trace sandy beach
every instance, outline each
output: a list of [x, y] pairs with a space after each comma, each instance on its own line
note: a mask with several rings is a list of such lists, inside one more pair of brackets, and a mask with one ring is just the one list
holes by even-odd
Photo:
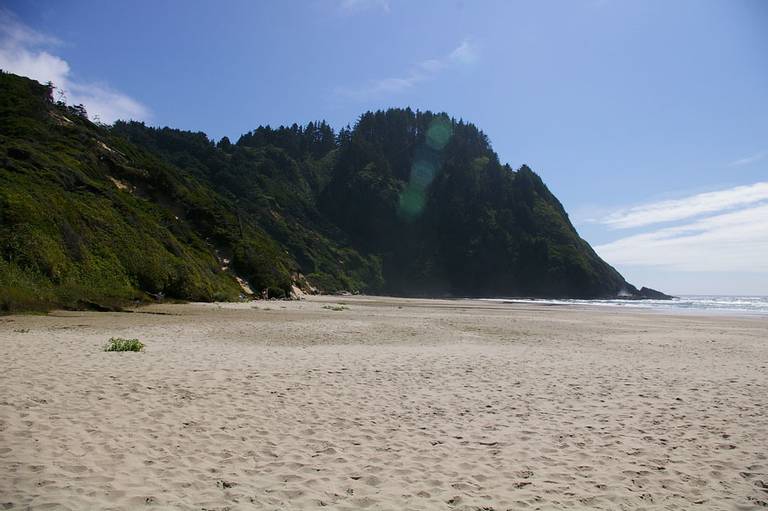
[[[214, 510], [323, 508], [352, 510], [665, 509], [758, 509], [768, 506], [768, 319], [732, 316], [674, 315], [643, 311], [493, 303], [478, 301], [411, 300], [367, 297], [311, 297], [303, 301], [230, 304], [155, 305], [129, 313], [56, 312], [46, 316], [0, 316], [0, 509], [179, 509]], [[143, 353], [106, 353], [101, 348], [113, 336], [140, 338], [147, 345]]]

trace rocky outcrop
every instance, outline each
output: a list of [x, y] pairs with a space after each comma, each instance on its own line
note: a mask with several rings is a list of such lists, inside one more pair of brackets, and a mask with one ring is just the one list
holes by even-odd
[[667, 300], [673, 299], [673, 297], [664, 293], [651, 288], [643, 287], [639, 290], [639, 298], [642, 299]]

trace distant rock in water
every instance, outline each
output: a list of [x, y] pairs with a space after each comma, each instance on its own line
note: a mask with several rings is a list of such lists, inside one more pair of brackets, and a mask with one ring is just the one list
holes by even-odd
[[628, 283], [627, 286], [620, 291], [614, 298], [626, 300], [644, 300], [648, 299], [661, 300], [672, 300], [674, 297], [653, 289], [645, 287], [643, 287], [639, 290], [634, 286]]
[[637, 298], [668, 297], [657, 291], [632, 286], [579, 236], [560, 202], [528, 165], [515, 169], [499, 161], [486, 136], [475, 126], [444, 114], [398, 109], [364, 113], [354, 125], [335, 133], [326, 122], [275, 128], [260, 126], [232, 143], [226, 137], [216, 144], [204, 134], [147, 127], [143, 123], [119, 122], [107, 127], [90, 123], [83, 108], [54, 103], [50, 87], [10, 74], [0, 75], [0, 310], [80, 306], [84, 303], [110, 308], [155, 297], [198, 301], [235, 300], [248, 295], [283, 297], [302, 292], [339, 292], [431, 296], [518, 296], [564, 298], [615, 298], [623, 292]]
[[639, 291], [640, 298], [645, 299], [665, 300], [669, 300], [673, 299], [673, 297], [662, 292], [646, 287], [642, 287]]

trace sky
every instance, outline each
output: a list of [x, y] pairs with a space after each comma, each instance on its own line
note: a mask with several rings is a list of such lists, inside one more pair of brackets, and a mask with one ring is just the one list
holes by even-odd
[[630, 282], [677, 294], [768, 294], [768, 1], [654, 0], [483, 1], [315, 0], [285, 2], [148, 0], [125, 2], [6, 0], [0, 4], [0, 68], [56, 84], [70, 104], [84, 103], [91, 117], [106, 122], [128, 118], [234, 139], [262, 124], [281, 125], [324, 119], [337, 128], [353, 123], [363, 111], [391, 107], [441, 111], [474, 123], [488, 135], [501, 160], [515, 167], [526, 164], [536, 171], [564, 205], [580, 234]]

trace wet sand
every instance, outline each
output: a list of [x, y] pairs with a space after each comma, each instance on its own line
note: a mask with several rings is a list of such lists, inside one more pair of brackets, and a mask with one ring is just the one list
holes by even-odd
[[[48, 316], [0, 316], [0, 509], [303, 509], [307, 508], [393, 510], [418, 509], [757, 509], [768, 505], [768, 321], [764, 318], [665, 314], [643, 311], [489, 303], [478, 301], [411, 300], [363, 297], [312, 297], [304, 301], [150, 306], [135, 313], [56, 312]], [[111, 336], [138, 337], [147, 345], [144, 353], [105, 353], [101, 348]]]

